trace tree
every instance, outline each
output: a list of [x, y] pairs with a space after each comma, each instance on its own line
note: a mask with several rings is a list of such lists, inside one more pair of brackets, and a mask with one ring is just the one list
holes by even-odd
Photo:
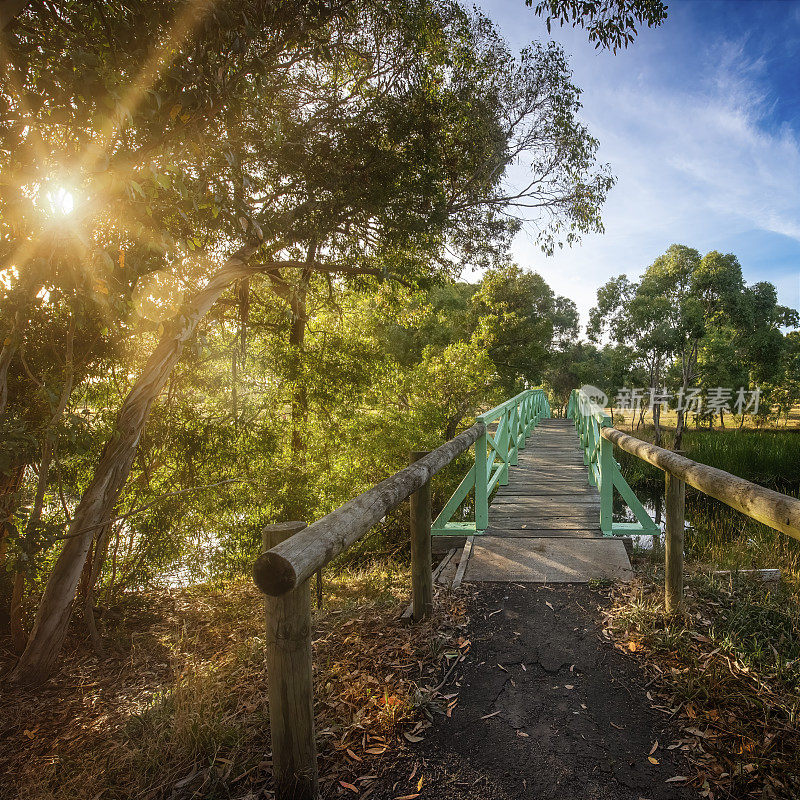
[[600, 348], [592, 344], [574, 340], [564, 343], [551, 354], [544, 376], [543, 382], [551, 397], [551, 406], [562, 414], [566, 411], [570, 395], [573, 389], [586, 385], [597, 386], [611, 399], [630, 376], [634, 359], [630, 350], [624, 346], [616, 347], [607, 346]]
[[537, 385], [542, 379], [553, 343], [577, 334], [578, 315], [574, 303], [566, 298], [556, 296], [538, 273], [524, 271], [515, 264], [487, 271], [479, 288], [472, 298], [473, 312], [476, 318], [475, 340], [487, 351], [495, 366], [504, 392], [508, 397], [528, 386]]
[[526, 0], [526, 5], [533, 6], [536, 14], [545, 17], [548, 33], [553, 23], [577, 25], [587, 30], [589, 41], [595, 42], [596, 48], [607, 48], [615, 52], [620, 48], [625, 48], [633, 41], [637, 32], [636, 25], [646, 24], [650, 27], [658, 27], [667, 18], [667, 6], [660, 0], [535, 0]]
[[[778, 305], [774, 286], [761, 283], [748, 287], [743, 281], [741, 267], [735, 255], [712, 251], [701, 257], [698, 251], [682, 245], [673, 245], [646, 270], [637, 284], [622, 276], [611, 280], [598, 291], [598, 303], [590, 314], [590, 334], [596, 338], [608, 332], [615, 342], [631, 346], [649, 370], [651, 388], [660, 387], [663, 378], [671, 376], [678, 387], [678, 398], [685, 398], [688, 389], [698, 377], [708, 380], [728, 380], [745, 377], [755, 383], [777, 373], [782, 344], [781, 325], [796, 324], [797, 313]], [[674, 448], [680, 449], [685, 423], [685, 410], [679, 405]], [[655, 412], [656, 436], [659, 432], [657, 411]]]
[[[535, 44], [515, 59], [486, 19], [450, 3], [395, 3], [379, 8], [367, 3], [192, 3], [174, 13], [173, 4], [128, 0], [114, 5], [32, 3], [9, 26], [4, 84], [1, 263], [13, 280], [2, 314], [8, 335], [0, 357], [0, 396], [18, 417], [25, 395], [8, 396], [10, 374], [24, 372], [21, 355], [35, 311], [59, 291], [105, 310], [109, 336], [160, 338], [149, 358], [140, 351], [140, 373], [119, 411], [65, 536], [14, 679], [35, 684], [51, 672], [66, 630], [72, 599], [94, 541], [112, 519], [154, 403], [205, 316], [221, 300], [237, 303], [240, 340], [246, 343], [247, 310], [260, 293], [279, 298], [291, 310], [296, 375], [301, 375], [308, 289], [314, 275], [373, 290], [382, 279], [420, 286], [452, 275], [463, 263], [490, 264], [524, 216], [535, 215], [545, 251], [600, 227], [599, 209], [613, 181], [606, 167], [595, 168], [596, 142], [576, 119], [580, 100], [560, 48]], [[150, 273], [166, 274], [183, 292], [167, 301], [179, 311], [149, 327], [132, 318], [134, 286]], [[66, 218], [43, 218], [48, 186], [57, 203], [68, 180], [76, 207]], [[508, 189], [503, 177], [508, 164], [527, 159], [531, 181], [520, 191]], [[302, 423], [308, 387], [298, 383], [292, 395], [297, 429]], [[232, 354], [231, 366], [235, 387], [240, 355]]]

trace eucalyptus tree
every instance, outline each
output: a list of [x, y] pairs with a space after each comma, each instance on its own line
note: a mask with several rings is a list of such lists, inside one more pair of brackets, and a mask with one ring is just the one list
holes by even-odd
[[544, 18], [549, 33], [554, 22], [582, 27], [587, 30], [589, 41], [595, 43], [596, 48], [606, 48], [615, 52], [619, 49], [627, 47], [634, 39], [637, 33], [636, 26], [645, 24], [649, 27], [658, 27], [667, 18], [667, 5], [661, 0], [526, 0], [526, 5], [531, 6], [538, 15]]
[[555, 295], [539, 273], [524, 271], [516, 265], [506, 265], [486, 273], [477, 292], [472, 296], [472, 306], [476, 321], [475, 340], [485, 348], [494, 363], [506, 396], [519, 392], [526, 386], [537, 385], [542, 379], [553, 348], [566, 339], [577, 336], [578, 324], [577, 309], [571, 300]]
[[[711, 251], [701, 257], [697, 250], [681, 245], [673, 245], [645, 270], [639, 282], [632, 282], [623, 276], [611, 280], [598, 291], [598, 303], [590, 312], [590, 332], [595, 338], [607, 332], [613, 341], [632, 346], [649, 367], [652, 388], [660, 386], [664, 378], [674, 374], [680, 397], [686, 397], [688, 388], [700, 377], [706, 383], [716, 380], [741, 380], [745, 382], [768, 382], [779, 370], [783, 340], [780, 326], [797, 325], [797, 313], [778, 304], [775, 287], [765, 282], [745, 286], [740, 265], [735, 255]], [[680, 448], [686, 421], [685, 409], [679, 404], [675, 442], [676, 449]]]
[[[625, 348], [633, 361], [629, 366], [629, 374], [633, 373], [638, 365], [646, 372], [649, 387], [654, 390], [660, 387], [665, 376], [665, 368], [674, 345], [675, 322], [672, 318], [674, 310], [667, 299], [660, 295], [652, 281], [635, 283], [623, 275], [609, 281], [598, 290], [597, 305], [591, 309], [588, 330], [590, 340], [597, 342], [607, 334], [616, 345]], [[655, 439], [657, 444], [661, 443], [660, 406], [654, 406]], [[644, 412], [644, 406], [640, 413], [640, 421]]]
[[[102, 308], [109, 321], [100, 336], [146, 335], [159, 341], [141, 366], [74, 513], [39, 606], [34, 627], [14, 677], [20, 682], [38, 683], [53, 669], [66, 629], [72, 600], [93, 541], [110, 524], [153, 404], [203, 317], [234, 290], [242, 331], [253, 286], [286, 302], [295, 321], [295, 345], [302, 346], [305, 295], [312, 274], [373, 289], [377, 281], [393, 279], [416, 286], [454, 274], [462, 262], [489, 263], [525, 216], [537, 221], [544, 250], [600, 227], [599, 209], [613, 181], [607, 169], [595, 165], [596, 142], [578, 121], [579, 94], [558, 46], [534, 44], [515, 59], [486, 18], [450, 2], [373, 4], [356, 2], [189, 2], [175, 10], [172, 4], [126, 0], [112, 5], [31, 3], [8, 27], [4, 82], [2, 263], [9, 286], [4, 318], [8, 334], [0, 360], [0, 397], [6, 397], [10, 370], [19, 370], [33, 308], [50, 302], [66, 273], [82, 303]], [[135, 286], [149, 273], [165, 275], [182, 289], [162, 304], [178, 312], [149, 326], [132, 315]], [[66, 218], [43, 218], [47, 194], [76, 203]], [[518, 161], [530, 172], [523, 188], [510, 188], [504, 171]], [[18, 395], [9, 404], [25, 406]]]
[[[639, 283], [632, 283], [623, 277], [610, 282], [598, 292], [598, 304], [590, 314], [591, 332], [595, 337], [607, 329], [616, 341], [634, 346], [648, 367], [651, 388], [657, 389], [662, 386], [667, 368], [674, 365], [677, 372], [682, 398], [696, 376], [700, 344], [712, 324], [729, 318], [743, 290], [741, 268], [735, 256], [711, 252], [702, 257], [697, 250], [681, 245], [672, 245], [664, 255], [658, 257], [644, 272]], [[675, 448], [680, 449], [685, 422], [685, 410], [679, 404]], [[654, 407], [656, 438], [660, 441], [659, 408], [657, 403]]]

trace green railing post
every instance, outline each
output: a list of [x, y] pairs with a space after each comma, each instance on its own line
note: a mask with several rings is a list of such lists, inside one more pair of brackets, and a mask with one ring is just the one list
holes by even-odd
[[510, 437], [510, 442], [509, 465], [515, 467], [518, 463], [519, 433], [519, 407], [516, 403], [510, 411], [511, 421], [509, 433]]
[[[659, 529], [626, 482], [613, 455], [613, 444], [602, 436], [602, 429], [612, 427], [611, 418], [580, 390], [573, 390], [570, 396], [567, 413], [573, 419], [584, 456], [584, 463], [588, 468], [588, 483], [597, 487], [600, 494], [600, 528], [604, 536], [628, 535], [632, 533], [657, 534]], [[615, 487], [636, 518], [637, 523], [613, 522], [613, 495]]]
[[[600, 505], [600, 527], [603, 535], [612, 535], [613, 519], [613, 484], [614, 470], [616, 466], [613, 455], [613, 444], [601, 436], [598, 428], [599, 445]], [[604, 418], [601, 423], [602, 427], [611, 427], [609, 418]]]
[[508, 485], [509, 466], [510, 430], [511, 419], [508, 409], [505, 409], [500, 423], [506, 422], [503, 428], [502, 440], [498, 443], [500, 448], [500, 456], [503, 461], [500, 476], [499, 485]]
[[484, 531], [488, 526], [488, 482], [490, 477], [488, 468], [487, 447], [488, 446], [486, 432], [475, 443], [475, 518], [477, 531]]
[[[509, 467], [518, 463], [518, 451], [525, 447], [527, 437], [540, 420], [550, 416], [550, 407], [542, 389], [527, 389], [512, 398], [479, 416], [478, 420], [484, 423], [488, 430], [475, 443], [475, 462], [432, 524], [432, 536], [461, 535], [485, 531], [489, 524], [488, 513], [490, 493], [499, 485], [507, 485], [509, 481]], [[470, 492], [474, 490], [475, 506], [475, 522], [456, 521], [452, 519]], [[496, 427], [492, 433], [487, 428], [495, 423]]]

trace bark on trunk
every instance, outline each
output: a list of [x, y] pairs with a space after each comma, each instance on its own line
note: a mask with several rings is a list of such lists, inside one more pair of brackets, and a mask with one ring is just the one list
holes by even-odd
[[[66, 343], [64, 382], [57, 406], [48, 424], [42, 449], [37, 485], [33, 507], [24, 532], [24, 540], [27, 552], [31, 554], [33, 541], [41, 518], [51, 465], [54, 456], [57, 438], [56, 425], [61, 421], [72, 392], [74, 379], [73, 349], [75, 329], [75, 318], [73, 314], [68, 331]], [[23, 622], [23, 602], [26, 573], [19, 571], [15, 577], [11, 608], [11, 617], [10, 624], [13, 644], [16, 652], [21, 652], [25, 649], [27, 638]]]
[[23, 623], [23, 604], [25, 581], [25, 574], [22, 572], [17, 572], [14, 577], [10, 609], [10, 630], [13, 648], [16, 653], [22, 653], [26, 645], [27, 637]]
[[25, 650], [10, 678], [11, 682], [21, 685], [37, 685], [46, 680], [54, 669], [65, 637], [71, 613], [72, 603], [90, 545], [99, 528], [107, 523], [128, 476], [152, 403], [162, 390], [183, 349], [184, 344], [193, 334], [197, 325], [224, 291], [234, 280], [275, 265], [249, 266], [248, 261], [257, 250], [256, 246], [246, 246], [239, 250], [192, 299], [184, 312], [172, 321], [119, 411], [114, 432], [105, 445], [91, 481], [83, 495], [72, 520], [64, 546], [52, 570], [38, 608], [34, 625]]
[[83, 596], [83, 617], [95, 654], [101, 658], [105, 658], [105, 651], [97, 627], [94, 613], [95, 593], [96, 583], [102, 569], [110, 537], [111, 526], [107, 524], [98, 538], [94, 550], [94, 557], [86, 559], [89, 566], [89, 572]]

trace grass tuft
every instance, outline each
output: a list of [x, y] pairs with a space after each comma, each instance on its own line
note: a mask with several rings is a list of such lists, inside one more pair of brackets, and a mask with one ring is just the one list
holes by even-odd
[[652, 683], [659, 696], [655, 706], [680, 721], [683, 731], [679, 746], [698, 768], [701, 796], [795, 798], [800, 794], [800, 728], [797, 724], [800, 705], [800, 605], [796, 587], [790, 583], [767, 584], [735, 573], [725, 581], [699, 569], [687, 574], [684, 614], [670, 618], [663, 611], [663, 570], [649, 564], [636, 586], [615, 588], [612, 593], [614, 603], [608, 617], [608, 629], [620, 648], [642, 660], [654, 675]]

